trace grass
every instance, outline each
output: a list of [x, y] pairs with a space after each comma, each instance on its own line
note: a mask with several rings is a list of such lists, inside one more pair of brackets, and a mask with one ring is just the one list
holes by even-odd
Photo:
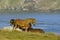
[[60, 40], [60, 36], [56, 35], [52, 33], [46, 33], [44, 34], [38, 33], [26, 32], [13, 31], [6, 31], [0, 30], [0, 40]]

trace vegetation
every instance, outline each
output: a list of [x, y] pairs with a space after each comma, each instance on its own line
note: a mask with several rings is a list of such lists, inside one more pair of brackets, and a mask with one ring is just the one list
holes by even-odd
[[52, 33], [46, 33], [44, 34], [38, 33], [26, 32], [13, 31], [0, 30], [0, 40], [60, 40], [60, 36], [56, 35]]
[[0, 0], [0, 10], [12, 10], [13, 12], [13, 10], [26, 11], [60, 11], [60, 0]]

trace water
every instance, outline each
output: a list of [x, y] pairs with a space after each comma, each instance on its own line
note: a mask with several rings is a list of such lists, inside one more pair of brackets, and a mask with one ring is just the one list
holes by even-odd
[[0, 13], [0, 28], [3, 28], [5, 26], [10, 26], [10, 22], [9, 24], [10, 19], [14, 19], [19, 18], [21, 19], [26, 18], [35, 18], [36, 20], [36, 25], [31, 27], [36, 28], [40, 28], [44, 30], [46, 32], [53, 32], [57, 34], [60, 34], [60, 14], [56, 13], [36, 13], [38, 12], [34, 13], [28, 13], [22, 12], [24, 13]]

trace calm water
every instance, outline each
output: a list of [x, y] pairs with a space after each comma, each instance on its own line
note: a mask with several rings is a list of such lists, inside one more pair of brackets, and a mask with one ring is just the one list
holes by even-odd
[[5, 26], [9, 26], [10, 24], [9, 23], [10, 19], [14, 19], [19, 18], [23, 19], [24, 18], [35, 18], [36, 20], [36, 25], [31, 27], [36, 28], [40, 28], [44, 30], [46, 32], [53, 32], [57, 34], [60, 34], [60, 14], [56, 13], [0, 13], [0, 28], [3, 28]]

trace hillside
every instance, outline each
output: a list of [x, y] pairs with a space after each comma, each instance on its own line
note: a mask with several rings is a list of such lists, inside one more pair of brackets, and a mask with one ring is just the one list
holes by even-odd
[[13, 31], [8, 31], [4, 30], [6, 31], [0, 30], [0, 40], [60, 40], [60, 36], [56, 35], [52, 33], [48, 33], [42, 34], [38, 33], [38, 34], [30, 32], [25, 32]]
[[56, 11], [60, 11], [60, 0], [0, 0], [0, 12], [1, 10], [6, 11], [4, 10], [8, 11], [6, 10], [11, 11], [16, 11], [14, 10], [19, 11], [46, 11], [44, 12], [48, 11], [49, 13], [49, 11], [53, 12]]

